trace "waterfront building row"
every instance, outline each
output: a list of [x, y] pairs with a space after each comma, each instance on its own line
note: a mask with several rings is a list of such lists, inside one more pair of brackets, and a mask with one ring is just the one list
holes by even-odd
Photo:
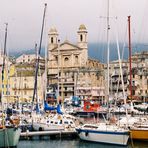
[[[64, 101], [64, 98], [67, 98], [71, 96], [78, 96], [83, 99], [88, 98], [99, 99], [105, 102], [106, 87], [106, 73], [107, 65], [95, 59], [88, 58], [88, 43], [87, 36], [88, 34], [85, 25], [80, 25], [77, 32], [77, 37], [78, 39], [76, 45], [67, 40], [61, 43], [56, 28], [51, 28], [48, 34], [48, 53], [47, 60], [48, 58], [47, 69], [47, 76], [45, 73], [45, 62], [44, 58], [40, 57], [39, 63], [38, 84], [38, 97], [42, 100], [46, 91], [45, 86], [47, 81], [47, 87], [55, 87], [56, 95]], [[35, 54], [24, 54], [12, 61], [11, 63], [8, 58], [6, 58], [7, 64], [5, 65], [4, 80], [3, 85], [1, 91], [6, 98], [10, 97], [15, 98], [14, 101], [18, 101], [18, 98], [22, 98], [19, 100], [27, 101], [31, 101], [33, 95], [35, 76], [35, 71], [37, 58]], [[137, 53], [132, 56], [132, 93], [135, 98], [137, 97], [142, 99], [146, 101], [148, 98], [148, 52], [144, 52], [140, 53]], [[111, 61], [109, 69], [110, 69], [110, 92], [113, 98], [119, 98], [119, 99], [123, 97], [123, 90], [121, 82], [121, 76], [119, 70], [119, 60], [115, 61]], [[124, 86], [125, 91], [128, 97], [129, 95], [129, 64], [128, 60], [122, 60], [122, 67]], [[2, 70], [2, 63], [0, 63], [0, 67]], [[1, 54], [0, 59], [4, 58]], [[9, 99], [5, 99], [8, 101]]]

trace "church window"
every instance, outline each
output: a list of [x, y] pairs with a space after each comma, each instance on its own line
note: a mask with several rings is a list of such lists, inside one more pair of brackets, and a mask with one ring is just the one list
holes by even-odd
[[27, 84], [25, 82], [24, 87], [25, 88], [27, 88]]
[[83, 41], [83, 37], [81, 33], [80, 38], [81, 43]]
[[75, 56], [75, 63], [78, 64], [78, 56]]
[[64, 60], [65, 64], [66, 65], [67, 65], [69, 61], [69, 58], [67, 57], [66, 56]]
[[55, 56], [55, 60], [57, 64], [58, 62], [58, 56]]
[[51, 43], [53, 43], [53, 37], [51, 37]]
[[27, 91], [24, 91], [24, 95], [27, 95]]

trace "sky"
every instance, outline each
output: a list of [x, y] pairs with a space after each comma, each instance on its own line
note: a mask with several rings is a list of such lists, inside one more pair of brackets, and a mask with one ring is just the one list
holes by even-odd
[[[62, 42], [66, 39], [73, 43], [77, 43], [77, 32], [80, 24], [85, 24], [88, 31], [88, 43], [95, 43], [106, 42], [106, 28], [107, 6], [107, 0], [0, 0], [0, 48], [3, 48], [4, 39], [5, 23], [8, 22], [8, 31], [7, 48], [16, 50], [20, 50], [26, 48], [34, 48], [35, 43], [39, 43], [41, 30], [42, 20], [44, 8], [44, 3], [47, 3], [46, 20], [43, 39], [43, 46], [47, 44], [48, 38], [47, 34], [49, 30], [53, 26], [57, 28], [59, 34], [59, 38]], [[131, 26], [132, 42], [141, 42], [145, 44], [148, 43], [148, 30], [145, 29], [148, 25], [148, 8], [148, 0], [109, 0], [110, 2], [110, 39], [111, 43], [118, 39], [121, 42], [126, 42], [128, 37], [127, 36], [127, 16], [131, 15]]]

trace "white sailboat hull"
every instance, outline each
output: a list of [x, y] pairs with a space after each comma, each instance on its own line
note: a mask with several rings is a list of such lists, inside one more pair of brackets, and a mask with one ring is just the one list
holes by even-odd
[[60, 125], [50, 125], [43, 123], [33, 123], [33, 129], [36, 131], [53, 131], [64, 130], [64, 126]]
[[80, 129], [76, 129], [79, 135], [80, 139], [88, 141], [96, 142], [105, 143], [111, 144], [122, 145], [127, 145], [129, 137], [129, 133], [127, 132], [110, 131], [100, 130], [92, 130], [82, 129], [78, 128]]
[[5, 129], [0, 129], [0, 147], [16, 147], [19, 141], [21, 130], [22, 129], [16, 128], [3, 128]]

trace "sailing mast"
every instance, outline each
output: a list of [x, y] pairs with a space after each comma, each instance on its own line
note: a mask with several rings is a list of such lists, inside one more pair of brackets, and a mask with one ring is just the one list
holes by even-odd
[[131, 16], [128, 16], [128, 32], [129, 46], [129, 67], [130, 79], [129, 83], [130, 91], [130, 97], [132, 101], [132, 72], [131, 59], [131, 51], [132, 53], [131, 44], [131, 34], [130, 21]]
[[107, 106], [109, 110], [109, 80], [110, 82], [109, 77], [109, 62], [110, 48], [109, 50], [110, 42], [109, 37], [110, 33], [109, 35], [110, 31], [109, 33], [110, 30], [110, 27], [109, 16], [110, 18], [109, 13], [109, 0], [107, 0]]
[[6, 27], [5, 28], [5, 34], [4, 47], [3, 58], [2, 71], [2, 79], [1, 77], [2, 81], [1, 89], [2, 87], [1, 92], [1, 96], [0, 103], [2, 103], [2, 106], [3, 108], [3, 102], [2, 102], [3, 94], [3, 89], [4, 75], [5, 63], [6, 55], [6, 51], [7, 37], [8, 23], [5, 23]]
[[[1, 91], [1, 97], [0, 101], [2, 109], [2, 111], [4, 111], [3, 100], [2, 101], [3, 97], [3, 86], [4, 82], [3, 84], [4, 80], [4, 73], [5, 65], [6, 51], [7, 35], [8, 23], [5, 23], [6, 27], [5, 28], [5, 34], [4, 47], [3, 59], [2, 72], [2, 78]], [[4, 117], [2, 113], [2, 125], [4, 129]]]
[[39, 66], [40, 55], [41, 51], [42, 41], [43, 33], [45, 20], [45, 16], [46, 12], [47, 4], [45, 3], [44, 11], [42, 25], [41, 33], [39, 46], [38, 55], [39, 55], [37, 59], [36, 67], [35, 76], [34, 89], [32, 103], [32, 111], [33, 109], [33, 102], [34, 102], [37, 89], [37, 78]]

